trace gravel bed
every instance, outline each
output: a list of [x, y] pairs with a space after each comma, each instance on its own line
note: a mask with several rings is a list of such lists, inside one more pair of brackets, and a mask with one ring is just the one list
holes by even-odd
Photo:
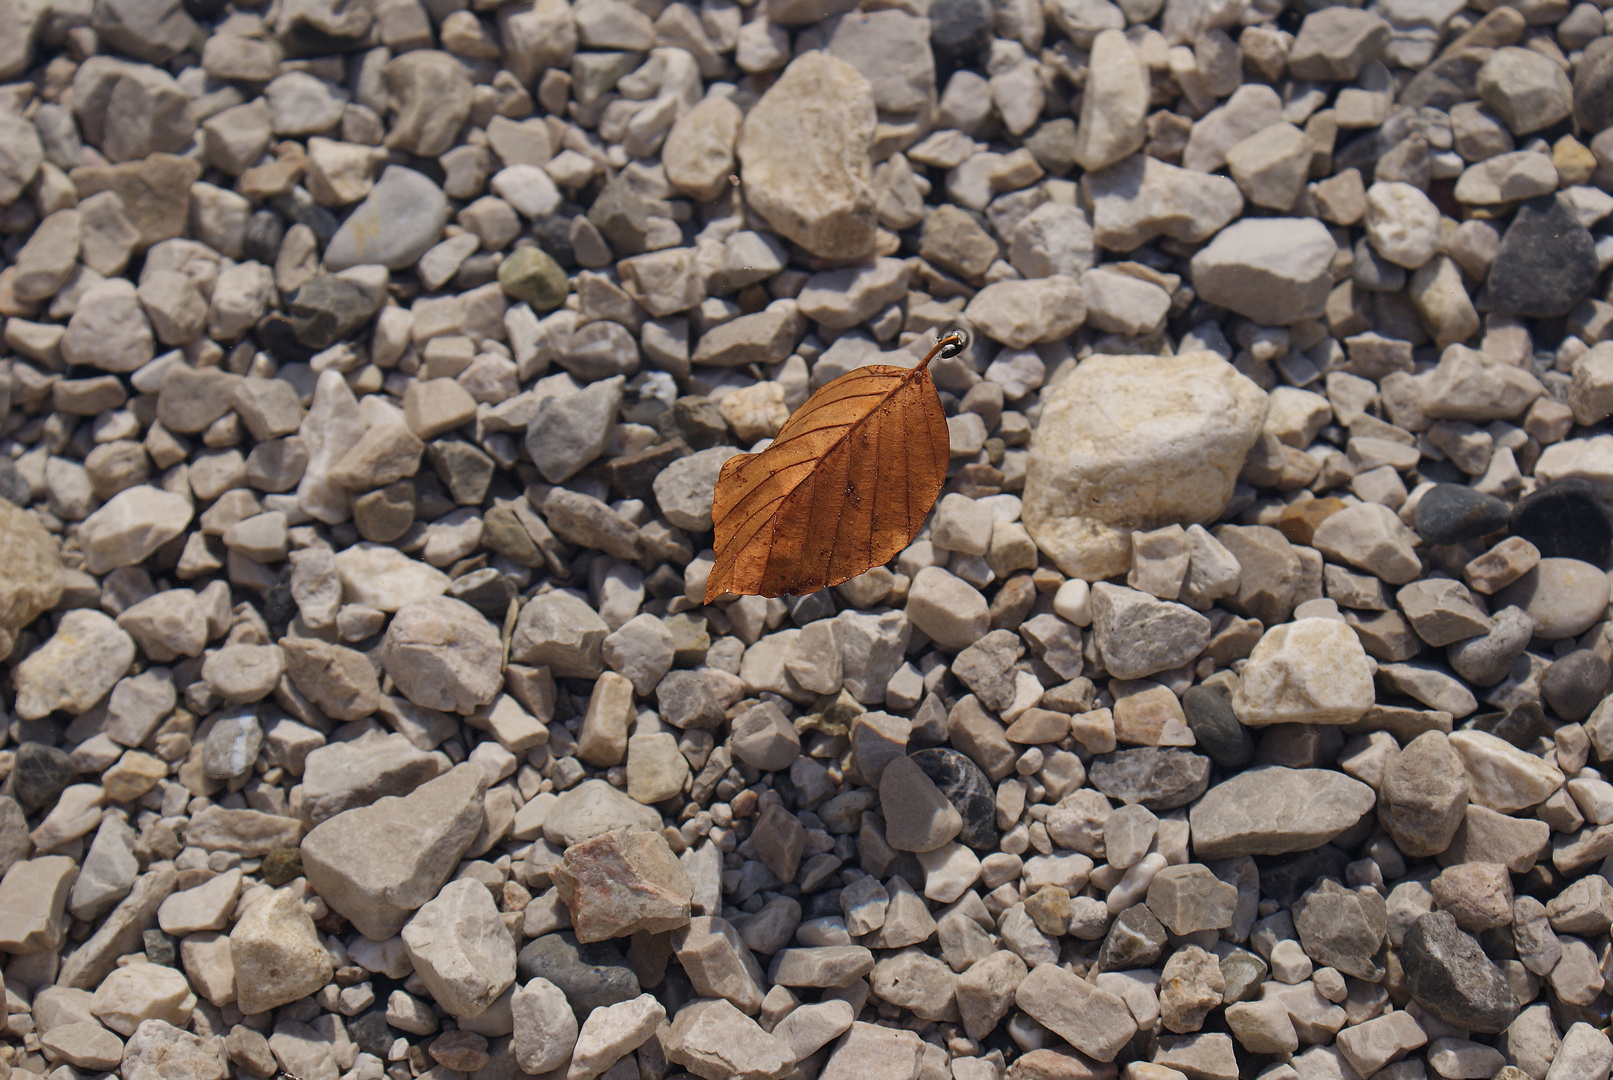
[[[1613, 17], [1570, 0], [1375, 0], [1362, 8], [1299, 0], [256, 0], [0, 0], [0, 940], [5, 988], [0, 1079], [517, 1080], [1609, 1080], [1613, 963], [1613, 639], [1608, 568], [1613, 561]], [[970, 345], [935, 362], [953, 463], [928, 525], [893, 562], [804, 598], [723, 597], [707, 606], [713, 484], [730, 456], [760, 449], [816, 388], [867, 363], [912, 365], [954, 328]]]

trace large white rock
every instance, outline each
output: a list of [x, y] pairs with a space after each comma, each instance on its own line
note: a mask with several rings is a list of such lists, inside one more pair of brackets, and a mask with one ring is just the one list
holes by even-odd
[[1228, 502], [1245, 457], [1262, 428], [1267, 408], [1266, 394], [1216, 354], [1193, 351], [1172, 357], [1093, 355], [1044, 397], [1044, 411], [1032, 442], [1024, 491], [1023, 520], [1039, 547], [1068, 575], [1094, 582], [1128, 572], [1131, 564], [1130, 533], [1177, 523], [1207, 523], [1219, 519]]
[[480, 1015], [514, 982], [516, 975], [515, 945], [485, 884], [474, 878], [463, 878], [445, 885], [436, 898], [423, 905], [402, 931], [402, 937], [416, 971], [438, 1004], [452, 1015], [470, 1019]]
[[1456, 731], [1449, 738], [1450, 744], [1461, 759], [1470, 781], [1472, 802], [1504, 814], [1512, 814], [1543, 801], [1564, 782], [1564, 774], [1554, 766], [1518, 748], [1498, 737], [1482, 731]]
[[877, 119], [873, 94], [869, 81], [853, 66], [824, 52], [812, 51], [794, 60], [746, 117], [737, 145], [746, 202], [782, 235], [816, 255], [839, 260], [855, 259], [871, 251], [877, 229], [870, 149]]
[[1097, 170], [1113, 164], [1142, 148], [1145, 137], [1145, 122], [1150, 99], [1149, 72], [1137, 50], [1120, 29], [1110, 29], [1098, 34], [1093, 42], [1090, 56], [1087, 91], [1084, 95], [1074, 151], [1075, 160], [1086, 170]]
[[344, 601], [362, 604], [384, 612], [395, 612], [408, 603], [443, 595], [451, 581], [447, 575], [426, 563], [412, 559], [389, 545], [362, 542], [343, 550], [335, 556], [335, 567], [342, 586]]
[[1210, 244], [1195, 255], [1191, 262], [1192, 283], [1201, 298], [1266, 325], [1286, 325], [1320, 316], [1334, 284], [1330, 269], [1337, 247], [1323, 222], [1312, 218], [1246, 218], [1222, 230]]
[[138, 485], [121, 491], [80, 525], [78, 539], [85, 556], [85, 568], [94, 574], [103, 574], [113, 569], [142, 562], [158, 548], [182, 533], [192, 517], [192, 504], [183, 496], [148, 485]]
[[136, 653], [134, 640], [105, 613], [89, 609], [75, 609], [64, 614], [53, 637], [16, 666], [13, 677], [16, 690], [15, 711], [22, 719], [41, 719], [57, 709], [76, 714], [83, 713], [102, 699], [127, 670]]
[[1341, 620], [1324, 618], [1305, 618], [1271, 628], [1255, 645], [1231, 703], [1238, 720], [1250, 728], [1285, 723], [1349, 725], [1358, 719], [1375, 703], [1373, 679], [1367, 656], [1355, 632]]

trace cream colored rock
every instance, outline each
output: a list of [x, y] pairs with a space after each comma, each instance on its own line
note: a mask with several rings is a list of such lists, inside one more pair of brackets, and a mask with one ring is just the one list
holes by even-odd
[[1083, 98], [1074, 151], [1075, 161], [1087, 170], [1097, 170], [1113, 164], [1142, 148], [1145, 136], [1145, 120], [1150, 99], [1149, 72], [1137, 50], [1120, 29], [1110, 29], [1098, 34], [1092, 43], [1088, 72], [1087, 92]]
[[624, 1056], [644, 1043], [666, 1019], [666, 1009], [651, 994], [640, 994], [635, 998], [594, 1009], [582, 1024], [565, 1080], [588, 1080], [604, 1072]]
[[402, 931], [402, 937], [416, 971], [437, 1003], [453, 1016], [465, 1018], [479, 1017], [516, 980], [516, 948], [487, 887], [476, 878], [467, 877], [448, 883], [435, 898], [422, 906]]
[[662, 148], [662, 160], [669, 182], [684, 193], [700, 201], [708, 201], [717, 197], [728, 184], [734, 167], [734, 149], [743, 119], [742, 111], [727, 97], [712, 93], [673, 124]]
[[528, 1074], [536, 1075], [552, 1071], [565, 1065], [577, 1040], [578, 1024], [565, 993], [546, 979], [537, 977], [514, 990], [510, 1003], [513, 1027], [512, 1051], [521, 1069]]
[[37, 517], [0, 498], [0, 661], [11, 654], [18, 631], [57, 603], [63, 590], [63, 573], [56, 540], [39, 523]]
[[73, 859], [58, 854], [14, 863], [0, 880], [0, 951], [10, 954], [27, 954], [59, 947], [64, 939], [67, 928], [66, 906], [79, 870]]
[[1463, 730], [1451, 733], [1449, 743], [1461, 759], [1470, 781], [1470, 798], [1474, 803], [1502, 813], [1511, 814], [1542, 802], [1565, 782], [1562, 770], [1488, 732]]
[[872, 88], [855, 67], [824, 52], [806, 52], [790, 64], [749, 113], [740, 132], [737, 149], [746, 202], [781, 234], [814, 254], [840, 260], [857, 258], [871, 251], [877, 229], [870, 149], [876, 122]]
[[134, 660], [136, 651], [133, 639], [107, 615], [93, 609], [77, 609], [64, 613], [52, 637], [15, 666], [13, 679], [16, 691], [15, 710], [18, 716], [27, 720], [40, 719], [58, 710], [80, 715], [105, 697]]
[[334, 970], [330, 954], [323, 948], [309, 913], [291, 890], [277, 890], [251, 904], [230, 932], [231, 954], [238, 987], [237, 1005], [245, 1014], [264, 1012], [317, 992], [333, 979]]
[[1304, 618], [1270, 628], [1253, 649], [1231, 702], [1238, 721], [1251, 728], [1286, 723], [1345, 725], [1357, 721], [1375, 701], [1372, 673], [1366, 653], [1354, 631], [1343, 621], [1325, 618]]
[[103, 980], [95, 992], [90, 1009], [105, 1026], [126, 1037], [133, 1035], [143, 1021], [157, 1019], [181, 1027], [187, 1026], [197, 1001], [183, 975], [174, 968], [138, 961], [115, 969]]
[[1044, 397], [1044, 413], [1033, 437], [1024, 492], [1023, 519], [1038, 547], [1068, 575], [1094, 581], [1126, 573], [1131, 566], [1130, 533], [1175, 523], [1214, 522], [1224, 511], [1247, 453], [1262, 429], [1267, 407], [1265, 393], [1215, 353], [1193, 352], [1170, 357], [1094, 355]]

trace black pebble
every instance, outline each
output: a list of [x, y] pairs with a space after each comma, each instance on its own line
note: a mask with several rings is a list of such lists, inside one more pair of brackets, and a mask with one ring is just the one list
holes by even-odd
[[580, 944], [573, 933], [564, 931], [532, 940], [518, 953], [518, 975], [523, 984], [535, 977], [543, 977], [559, 988], [566, 996], [579, 1020], [585, 1019], [592, 1010], [635, 998], [640, 992], [640, 984], [633, 970], [614, 946], [605, 942]]
[[834, 601], [828, 590], [821, 590], [796, 599], [791, 609], [791, 620], [797, 626], [804, 627], [809, 623], [820, 619], [833, 617], [836, 613]]
[[1166, 929], [1143, 902], [1124, 910], [1112, 924], [1100, 949], [1096, 965], [1099, 972], [1127, 970], [1151, 967], [1158, 962], [1167, 939]]
[[0, 457], [0, 497], [20, 507], [25, 507], [33, 500], [30, 486], [15, 465], [7, 458]]
[[1497, 314], [1543, 318], [1564, 316], [1590, 291], [1601, 271], [1594, 240], [1565, 198], [1553, 195], [1531, 200], [1520, 207], [1506, 231], [1488, 274], [1486, 291]]
[[1547, 704], [1563, 720], [1577, 722], [1586, 718], [1602, 699], [1611, 674], [1609, 664], [1591, 649], [1578, 649], [1551, 664], [1541, 679], [1541, 690]]
[[930, 9], [932, 47], [940, 60], [965, 60], [989, 45], [992, 36], [993, 12], [992, 5], [984, 0], [935, 0]]
[[1518, 1013], [1519, 1006], [1503, 973], [1485, 956], [1477, 940], [1460, 929], [1451, 914], [1441, 911], [1421, 916], [1405, 934], [1400, 958], [1412, 999], [1441, 1021], [1477, 1032], [1496, 1033], [1505, 1030]]
[[72, 781], [74, 773], [68, 755], [62, 750], [37, 742], [25, 742], [17, 748], [14, 764], [5, 791], [30, 814], [53, 805], [63, 791]]
[[284, 233], [284, 223], [278, 215], [268, 210], [259, 210], [249, 218], [243, 238], [243, 255], [247, 258], [272, 266], [275, 262]]
[[284, 635], [286, 627], [298, 611], [291, 589], [291, 579], [292, 567], [288, 564], [282, 571], [275, 585], [271, 587], [265, 596], [262, 608], [262, 614], [272, 633], [277, 637]]
[[1510, 526], [1511, 535], [1522, 537], [1537, 547], [1543, 557], [1577, 559], [1606, 569], [1613, 558], [1613, 519], [1590, 483], [1581, 479], [1568, 479], [1542, 487], [1520, 499], [1513, 511]]
[[1477, 539], [1505, 528], [1508, 521], [1509, 508], [1505, 502], [1495, 497], [1458, 484], [1437, 484], [1424, 494], [1417, 504], [1413, 524], [1424, 539], [1434, 545], [1449, 545]]
[[1249, 732], [1237, 719], [1226, 695], [1211, 687], [1199, 685], [1188, 689], [1181, 700], [1186, 720], [1196, 739], [1197, 747], [1224, 771], [1237, 770], [1248, 764], [1254, 754], [1254, 742]]
[[1482, 731], [1496, 736], [1520, 748], [1524, 748], [1549, 731], [1541, 703], [1535, 699], [1516, 703], [1509, 711], [1484, 713], [1473, 717], [1463, 724], [1463, 728]]
[[377, 1007], [348, 1022], [347, 1026], [350, 1037], [362, 1052], [373, 1054], [384, 1059], [389, 1051], [396, 1037], [395, 1032], [387, 1025], [385, 1008]]

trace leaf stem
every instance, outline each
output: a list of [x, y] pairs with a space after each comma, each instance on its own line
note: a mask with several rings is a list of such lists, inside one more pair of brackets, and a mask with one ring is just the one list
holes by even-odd
[[969, 335], [961, 329], [955, 329], [939, 338], [917, 367], [920, 371], [926, 369], [932, 360], [939, 355], [945, 358], [951, 358], [962, 352], [969, 345]]

